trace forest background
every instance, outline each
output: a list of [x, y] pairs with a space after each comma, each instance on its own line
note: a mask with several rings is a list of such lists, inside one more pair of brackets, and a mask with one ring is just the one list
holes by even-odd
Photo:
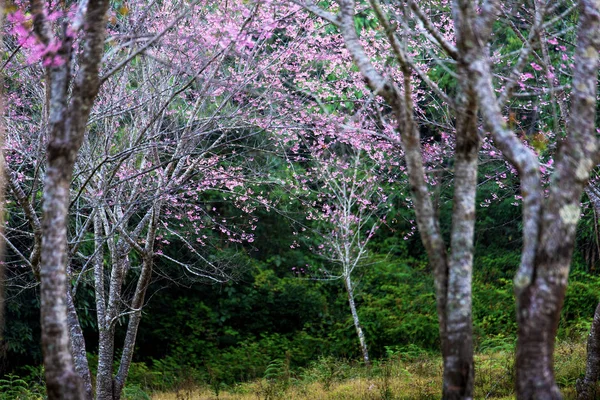
[[[358, 319], [371, 360], [428, 357], [439, 352], [440, 339], [433, 272], [418, 234], [403, 152], [395, 135], [389, 107], [369, 91], [343, 44], [338, 28], [292, 4], [271, 2], [193, 2], [113, 2], [109, 4], [108, 33], [101, 72], [102, 86], [89, 119], [72, 180], [69, 217], [69, 285], [93, 376], [99, 364], [108, 363], [112, 380], [114, 358], [129, 369], [129, 387], [167, 391], [187, 380], [217, 388], [263, 377], [278, 365], [294, 371], [339, 359], [368, 362], [357, 336]], [[6, 282], [6, 312], [1, 369], [8, 385], [16, 374], [33, 382], [41, 376], [39, 269], [39, 236], [48, 127], [52, 122], [44, 75], [63, 67], [61, 48], [40, 41], [30, 5], [15, 2], [7, 7], [4, 65], [7, 121], [6, 154], [8, 172]], [[506, 1], [494, 26], [495, 37], [490, 52], [496, 61], [498, 90], [505, 83], [517, 94], [504, 109], [507, 124], [538, 157], [543, 180], [551, 171], [565, 119], [578, 8], [570, 2], [551, 2], [536, 11]], [[517, 329], [513, 280], [522, 257], [522, 210], [519, 176], [481, 129], [484, 144], [479, 148], [473, 274], [474, 345], [477, 352], [514, 351]], [[406, 49], [415, 65], [411, 79], [428, 181], [444, 238], [451, 238], [454, 184], [454, 120], [447, 100], [459, 92], [454, 62], [443, 57], [438, 46], [422, 45], [427, 30], [415, 23], [415, 37], [405, 37]], [[577, 226], [577, 241], [557, 339], [582, 343], [589, 332], [599, 297], [600, 238], [594, 201], [596, 182], [593, 173]], [[359, 1], [355, 27], [369, 47], [373, 62], [394, 76], [395, 61], [386, 55], [382, 28], [374, 10]], [[443, 34], [453, 34], [449, 3], [442, 1], [421, 5]], [[77, 21], [76, 7], [63, 12], [59, 6], [45, 10], [49, 25], [58, 33], [64, 20]], [[541, 16], [545, 33], [528, 36], [529, 30], [539, 26]], [[349, 292], [356, 307], [356, 318], [349, 307]], [[333, 2], [319, 2], [324, 9], [335, 9]], [[559, 384], [574, 386], [576, 378]]]

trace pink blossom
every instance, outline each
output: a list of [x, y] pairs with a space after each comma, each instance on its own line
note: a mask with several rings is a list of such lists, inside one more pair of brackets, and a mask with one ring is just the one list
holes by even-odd
[[543, 68], [541, 66], [534, 62], [533, 62], [530, 64], [533, 69], [537, 71], [541, 71]]

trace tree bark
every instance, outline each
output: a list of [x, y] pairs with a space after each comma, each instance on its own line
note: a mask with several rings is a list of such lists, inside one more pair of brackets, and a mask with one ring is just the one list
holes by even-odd
[[[470, 86], [466, 84], [462, 89], [463, 93], [457, 102], [460, 106], [456, 132], [457, 140], [455, 158], [455, 179], [451, 241], [451, 250], [449, 259], [446, 313], [447, 314], [446, 335], [447, 339], [443, 350], [444, 360], [443, 399], [468, 399], [473, 397], [474, 372], [472, 325], [472, 288], [473, 246], [475, 222], [475, 201], [477, 182], [479, 139], [478, 135], [475, 97]], [[469, 82], [465, 73], [463, 82]]]
[[354, 290], [350, 276], [344, 276], [344, 282], [348, 297], [348, 300], [354, 324], [359, 341], [364, 363], [367, 367], [370, 366], [370, 360], [366, 340], [359, 318], [354, 298]]
[[580, 16], [578, 38], [575, 56], [571, 113], [567, 137], [560, 143], [555, 159], [555, 167], [550, 181], [548, 198], [544, 199], [537, 158], [508, 127], [502, 116], [500, 106], [493, 90], [489, 56], [483, 39], [477, 40], [480, 52], [469, 63], [470, 73], [475, 77], [479, 103], [485, 124], [492, 134], [496, 145], [519, 172], [523, 197], [523, 228], [524, 244], [520, 266], [514, 281], [517, 304], [518, 337], [516, 361], [516, 390], [518, 399], [558, 399], [562, 397], [555, 381], [553, 369], [553, 353], [556, 333], [564, 298], [575, 239], [576, 227], [580, 213], [579, 199], [587, 182], [591, 168], [598, 162], [598, 144], [594, 131], [598, 58], [598, 35], [600, 24], [598, 3], [582, 0], [580, 4]]
[[553, 284], [540, 277], [535, 283], [519, 294], [517, 318], [518, 326], [518, 335], [516, 361], [517, 368], [516, 383], [517, 395], [519, 399], [563, 399], [555, 381], [553, 366], [553, 356], [555, 337], [566, 286], [559, 284]]
[[[109, 300], [104, 314], [104, 318], [98, 320], [99, 330], [98, 368], [96, 382], [96, 400], [110, 400], [114, 399], [115, 389], [115, 383], [113, 377], [113, 369], [115, 341], [114, 333], [116, 320], [119, 316], [121, 299], [122, 286], [126, 272], [127, 254], [119, 248], [114, 256], [110, 282]], [[102, 281], [97, 281], [95, 285], [103, 287]], [[96, 288], [97, 293], [102, 289]], [[97, 299], [97, 303], [101, 299]]]
[[64, 400], [85, 398], [81, 380], [75, 371], [71, 349], [67, 312], [67, 280], [66, 267], [68, 259], [67, 234], [68, 211], [70, 200], [70, 186], [74, 164], [83, 141], [87, 122], [100, 85], [99, 74], [106, 30], [106, 21], [109, 2], [105, 0], [89, 0], [76, 19], [82, 28], [82, 49], [79, 56], [79, 69], [75, 80], [71, 74], [74, 35], [68, 33], [66, 24], [61, 38], [55, 37], [53, 28], [46, 12], [45, 4], [40, 0], [30, 0], [34, 32], [41, 45], [48, 46], [54, 41], [60, 44], [55, 56], [62, 60], [61, 65], [51, 65], [47, 67], [49, 93], [49, 130], [47, 152], [47, 170], [44, 184], [40, 274], [42, 346], [43, 351], [47, 391], [49, 400], [59, 399]]
[[98, 366], [96, 378], [96, 400], [112, 400], [114, 397], [113, 362], [114, 358], [114, 324], [110, 324], [113, 326], [99, 328], [99, 339], [98, 362]]
[[478, 128], [476, 82], [473, 76], [469, 73], [468, 64], [476, 52], [475, 42], [476, 34], [471, 22], [476, 14], [473, 2], [454, 1], [452, 5], [456, 31], [458, 86], [458, 94], [454, 104], [456, 109], [456, 137], [454, 187], [451, 238], [448, 274], [447, 303], [446, 307], [447, 321], [446, 333], [447, 339], [444, 357], [443, 399], [469, 399], [473, 398], [474, 378], [473, 340], [472, 335], [472, 277], [475, 223], [475, 206], [478, 172], [478, 155], [480, 144]]
[[598, 50], [600, 42], [600, 4], [594, 1], [580, 0], [580, 7], [578, 36], [574, 62], [573, 88], [567, 138], [560, 145], [555, 160], [555, 170], [551, 179], [548, 198], [544, 209], [533, 272], [527, 284], [516, 286], [517, 300], [517, 319], [519, 323], [516, 366], [517, 374], [517, 398], [522, 399], [562, 399], [554, 378], [553, 367], [553, 355], [555, 336], [560, 318], [575, 241], [577, 223], [580, 216], [580, 199], [592, 168], [598, 161], [598, 142], [595, 131], [598, 61]]
[[[576, 387], [578, 396], [578, 400], [593, 400], [600, 396], [597, 383], [600, 377], [600, 302], [596, 307], [587, 343], [587, 356], [585, 377], [578, 379]], [[585, 191], [589, 198], [597, 215], [600, 211], [600, 193], [597, 187], [588, 186]]]
[[142, 310], [144, 303], [146, 291], [150, 283], [153, 269], [153, 256], [147, 254], [144, 256], [141, 274], [138, 280], [133, 300], [131, 305], [132, 313], [130, 314], [126, 336], [124, 343], [119, 369], [115, 378], [114, 400], [119, 400], [121, 396], [127, 378], [135, 347], [136, 338], [142, 314]]
[[[152, 277], [154, 246], [158, 221], [162, 207], [162, 201], [158, 200], [137, 225], [131, 234], [123, 231], [117, 243], [108, 241], [109, 252], [112, 259], [112, 268], [109, 285], [108, 303], [105, 299], [104, 288], [104, 271], [102, 258], [101, 219], [104, 224], [104, 228], [107, 236], [111, 233], [110, 222], [105, 212], [101, 212], [94, 222], [96, 242], [95, 276], [96, 286], [96, 298], [100, 339], [99, 344], [99, 361], [97, 377], [96, 400], [117, 400], [121, 397], [133, 356], [138, 328], [141, 318], [141, 311], [144, 303], [146, 291]], [[113, 377], [113, 369], [115, 345], [114, 331], [116, 319], [121, 315], [120, 306], [122, 302], [122, 286], [129, 267], [128, 253], [134, 248], [142, 257], [142, 268], [130, 306], [128, 325], [118, 372]], [[149, 227], [145, 239], [145, 247], [141, 248], [135, 241], [145, 226]], [[127, 220], [127, 216], [122, 221], [112, 221], [119, 224]]]
[[70, 288], [67, 288], [67, 322], [69, 329], [72, 347], [75, 369], [79, 376], [81, 377], [85, 394], [87, 400], [91, 400], [93, 397], [93, 391], [90, 372], [87, 358], [85, 341], [79, 320]]
[[477, 152], [479, 145], [476, 121], [476, 105], [474, 92], [467, 79], [461, 90], [464, 97], [458, 99], [462, 111], [457, 128], [457, 182], [455, 186], [455, 200], [452, 233], [452, 252], [449, 260], [446, 251], [446, 244], [442, 236], [425, 175], [419, 131], [414, 119], [414, 106], [412, 96], [412, 70], [402, 49], [401, 44], [377, 0], [370, 1], [379, 20], [382, 24], [402, 73], [403, 93], [396, 87], [394, 82], [383, 77], [373, 66], [361, 45], [354, 26], [354, 1], [341, 1], [339, 20], [330, 16], [330, 20], [339, 24], [346, 46], [370, 88], [377, 94], [383, 97], [392, 109], [398, 122], [398, 130], [401, 134], [401, 144], [404, 154], [419, 232], [433, 270], [436, 287], [436, 298], [441, 342], [444, 361], [444, 380], [443, 397], [450, 399], [472, 399], [474, 367], [473, 369], [471, 310], [471, 278], [474, 224], [475, 194], [477, 179]]
[[48, 166], [44, 194], [43, 217], [42, 223], [41, 270], [41, 307], [42, 343], [48, 399], [77, 400], [85, 398], [84, 392], [79, 376], [74, 369], [70, 344], [69, 327], [67, 321], [67, 306], [66, 302], [67, 284], [66, 267], [68, 251], [66, 225], [67, 221], [72, 164], [67, 161], [67, 157], [56, 155], [53, 149], [49, 149], [48, 158]]
[[593, 400], [598, 398], [600, 393], [598, 391], [598, 381], [600, 377], [600, 302], [596, 307], [592, 324], [587, 343], [587, 351], [586, 372], [584, 377], [578, 380], [576, 386], [577, 390], [578, 400]]
[[111, 339], [111, 329], [110, 318], [107, 319], [106, 310], [104, 269], [104, 258], [102, 234], [102, 224], [101, 217], [102, 211], [98, 211], [94, 217], [94, 230], [95, 244], [94, 267], [94, 274], [96, 305], [98, 328], [99, 334], [98, 357], [98, 363], [96, 379], [96, 399], [113, 399], [113, 342]]
[[[5, 289], [6, 281], [5, 248], [5, 240], [0, 238], [0, 374], [5, 374], [6, 358], [5, 332], [6, 298], [6, 293]], [[4, 120], [0, 120], [0, 232], [4, 239], [5, 235], [6, 207], [7, 175], [6, 159], [4, 155], [4, 151], [6, 140], [6, 129]], [[0, 115], [5, 116], [4, 85], [3, 75], [0, 75]], [[4, 26], [5, 6], [5, 0], [0, 0], [0, 26]], [[4, 38], [0, 34], [0, 41]]]

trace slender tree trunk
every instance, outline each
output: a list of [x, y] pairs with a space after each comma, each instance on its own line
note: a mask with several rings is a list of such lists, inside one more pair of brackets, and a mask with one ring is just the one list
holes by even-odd
[[49, 130], [47, 150], [47, 167], [44, 187], [40, 274], [42, 344], [48, 400], [85, 399], [82, 382], [74, 368], [67, 315], [67, 281], [66, 266], [68, 259], [67, 226], [71, 179], [74, 165], [83, 140], [89, 115], [100, 86], [99, 73], [105, 42], [107, 12], [109, 4], [108, 0], [91, 0], [85, 3], [81, 14], [76, 17], [81, 24], [83, 43], [78, 54], [79, 66], [75, 80], [71, 74], [74, 35], [68, 34], [66, 24], [62, 36], [58, 38], [47, 15], [45, 2], [38, 0], [30, 0], [33, 28], [39, 42], [45, 46], [55, 43], [60, 44], [56, 54], [63, 62], [59, 65], [47, 66], [47, 76], [50, 91], [49, 100]]
[[99, 359], [98, 364], [96, 390], [96, 400], [114, 400], [115, 384], [113, 376], [113, 371], [115, 340], [115, 320], [118, 316], [120, 311], [122, 284], [125, 276], [126, 264], [126, 255], [123, 255], [119, 250], [111, 272], [109, 300], [103, 320], [99, 322], [99, 348], [98, 352]]
[[99, 335], [98, 366], [96, 378], [96, 400], [112, 400], [114, 396], [113, 364], [114, 358], [114, 323], [109, 327], [106, 325], [99, 329]]
[[[138, 224], [128, 241], [122, 236], [116, 244], [108, 242], [113, 263], [108, 296], [108, 303], [105, 303], [104, 286], [104, 272], [101, 254], [102, 243], [101, 237], [101, 218], [104, 222], [104, 227], [107, 234], [111, 232], [109, 220], [103, 212], [94, 223], [97, 253], [95, 263], [96, 297], [100, 331], [99, 356], [99, 362], [97, 379], [96, 400], [117, 400], [121, 397], [133, 356], [136, 338], [147, 288], [151, 280], [153, 268], [153, 252], [158, 220], [163, 202], [157, 201], [143, 219]], [[129, 316], [129, 321], [118, 373], [113, 377], [113, 368], [115, 344], [114, 325], [115, 319], [119, 316], [122, 299], [122, 285], [129, 267], [129, 260], [128, 255], [133, 246], [142, 256], [142, 267], [130, 307]], [[148, 227], [145, 240], [147, 245], [143, 248], [133, 242], [139, 235], [146, 223]]]
[[112, 399], [113, 386], [112, 375], [113, 368], [112, 363], [113, 362], [112, 353], [110, 349], [111, 343], [109, 339], [110, 332], [109, 331], [110, 326], [107, 321], [106, 314], [105, 286], [104, 269], [104, 256], [102, 234], [102, 224], [101, 217], [102, 211], [98, 211], [94, 217], [95, 254], [94, 261], [94, 275], [95, 287], [96, 307], [99, 335], [98, 363], [96, 379], [96, 399]]
[[344, 279], [345, 287], [347, 292], [349, 304], [355, 328], [357, 333], [364, 362], [366, 366], [370, 366], [370, 360], [365, 336], [358, 315], [354, 297], [353, 286], [351, 281], [350, 276], [345, 276]]
[[[71, 40], [66, 40], [61, 42], [58, 55], [65, 60], [65, 65], [48, 68], [49, 74], [50, 105], [49, 136], [47, 148], [47, 167], [44, 185], [41, 232], [40, 269], [40, 277], [42, 348], [43, 352], [47, 393], [49, 400], [85, 399], [81, 378], [75, 371], [70, 341], [70, 333], [67, 316], [67, 278], [66, 267], [68, 260], [67, 231], [68, 209], [70, 197], [70, 186], [75, 159], [83, 137], [83, 129], [73, 132], [68, 108], [68, 95], [71, 78], [70, 72]], [[31, 9], [34, 16], [34, 28], [42, 43], [50, 42], [51, 29], [45, 17], [44, 4], [38, 0], [31, 0]]]
[[476, 15], [474, 3], [460, 0], [453, 0], [452, 9], [456, 32], [458, 85], [458, 93], [455, 101], [456, 113], [456, 132], [455, 167], [452, 222], [449, 260], [446, 314], [447, 314], [446, 346], [443, 350], [444, 362], [443, 399], [473, 399], [474, 369], [472, 326], [472, 280], [475, 222], [475, 206], [478, 172], [478, 155], [480, 144], [477, 113], [478, 109], [475, 77], [469, 73], [468, 64], [476, 53], [476, 33], [471, 22]]
[[67, 321], [69, 328], [73, 353], [74, 363], [75, 369], [79, 376], [81, 377], [86, 397], [86, 399], [91, 400], [93, 397], [93, 392], [90, 372], [87, 358], [85, 341], [72, 296], [71, 290], [68, 287], [67, 294]]
[[98, 367], [96, 381], [96, 400], [114, 400], [116, 392], [114, 374], [115, 328], [115, 324], [121, 310], [122, 296], [122, 287], [129, 265], [128, 254], [131, 248], [121, 237], [117, 243], [108, 241], [108, 246], [112, 264], [112, 268], [109, 283], [108, 300], [106, 302], [105, 289], [101, 232], [101, 219], [104, 224], [104, 229], [107, 236], [111, 234], [111, 227], [106, 214], [102, 212], [94, 223], [96, 242], [95, 282], [96, 301], [99, 331]]
[[118, 372], [115, 378], [114, 400], [120, 400], [122, 391], [126, 381], [133, 356], [137, 334], [142, 315], [141, 311], [144, 303], [146, 291], [150, 283], [153, 269], [153, 256], [146, 254], [143, 260], [142, 271], [137, 284], [131, 307], [132, 309], [132, 314], [130, 314], [128, 326], [121, 359]]
[[577, 380], [577, 388], [578, 400], [593, 400], [598, 398], [600, 394], [598, 391], [598, 381], [600, 377], [600, 302], [596, 308], [592, 324], [587, 343], [587, 353], [586, 372], [584, 378]]
[[145, 241], [145, 247], [142, 249], [138, 249], [142, 254], [143, 258], [142, 263], [142, 270], [137, 283], [131, 307], [132, 311], [129, 321], [120, 364], [118, 372], [115, 381], [115, 400], [119, 400], [127, 378], [133, 355], [136, 338], [142, 313], [141, 312], [145, 299], [146, 292], [151, 280], [153, 269], [154, 246], [159, 218], [161, 214], [163, 202], [159, 200], [154, 205], [151, 211]]

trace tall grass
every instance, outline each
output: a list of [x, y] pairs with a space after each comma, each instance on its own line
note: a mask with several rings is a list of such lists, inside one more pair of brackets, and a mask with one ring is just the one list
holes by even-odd
[[[401, 352], [391, 355], [387, 360], [375, 362], [371, 368], [366, 368], [362, 365], [326, 358], [317, 359], [310, 367], [295, 373], [290, 373], [285, 364], [280, 362], [273, 362], [268, 375], [263, 379], [221, 388], [216, 391], [207, 384], [172, 392], [155, 393], [151, 398], [158, 400], [307, 400], [413, 400], [439, 399], [441, 392], [442, 361], [439, 356], [426, 353], [412, 353], [403, 355]], [[476, 368], [475, 399], [514, 399], [514, 351], [511, 345], [499, 350], [490, 350], [475, 356]], [[555, 356], [556, 378], [563, 391], [566, 399], [575, 399], [575, 382], [585, 372], [585, 347], [583, 343], [562, 342], [557, 344]], [[276, 371], [280, 366], [282, 371]]]

